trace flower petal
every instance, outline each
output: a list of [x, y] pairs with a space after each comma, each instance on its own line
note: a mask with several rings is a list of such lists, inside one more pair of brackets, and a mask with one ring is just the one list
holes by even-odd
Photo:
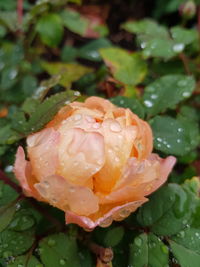
[[105, 161], [104, 140], [103, 136], [101, 134], [94, 132], [86, 132], [83, 130], [78, 128], [70, 129], [64, 128], [60, 130], [61, 136], [60, 144], [58, 154], [59, 152], [59, 159], [60, 165], [59, 174], [64, 177], [68, 180], [76, 184], [82, 185], [86, 183], [93, 175], [101, 169]]
[[101, 217], [95, 220], [93, 220], [90, 218], [83, 216], [79, 216], [76, 214], [70, 211], [66, 211], [66, 222], [67, 224], [72, 223], [78, 224], [80, 226], [88, 230], [91, 230], [98, 226], [104, 227], [108, 227], [112, 222], [113, 220], [117, 220], [117, 221], [125, 219], [130, 213], [134, 211], [140, 206], [148, 200], [145, 198], [141, 198], [141, 199], [115, 207], [110, 210]]
[[37, 182], [35, 178], [31, 175], [31, 167], [29, 162], [25, 160], [25, 154], [23, 148], [20, 146], [17, 151], [16, 158], [14, 166], [14, 173], [21, 186], [22, 187], [25, 194], [30, 197], [35, 197], [36, 199], [41, 200], [41, 199], [33, 186], [35, 182]]
[[28, 150], [28, 155], [30, 159], [33, 170], [34, 175], [40, 180], [44, 177], [55, 174], [56, 170], [57, 163], [58, 163], [56, 146], [58, 145], [59, 139], [59, 132], [56, 131], [52, 128], [47, 128], [37, 133], [32, 135], [27, 138]]
[[35, 184], [35, 187], [39, 194], [45, 199], [52, 205], [61, 209], [65, 211], [68, 209], [77, 214], [87, 216], [98, 211], [99, 207], [98, 202], [98, 198], [94, 194], [91, 189], [87, 188], [88, 187], [77, 186], [67, 181], [62, 177], [57, 175], [53, 175], [48, 177], [43, 178], [40, 183]]

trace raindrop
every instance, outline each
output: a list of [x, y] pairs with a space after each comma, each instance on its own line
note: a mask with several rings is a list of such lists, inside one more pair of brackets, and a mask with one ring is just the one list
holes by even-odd
[[178, 132], [183, 132], [183, 128], [178, 128]]
[[153, 103], [151, 101], [147, 100], [144, 101], [145, 106], [149, 108], [153, 106]]
[[101, 222], [100, 223], [99, 225], [102, 227], [108, 227], [112, 222], [112, 217], [109, 217], [105, 219]]
[[100, 123], [94, 123], [93, 126], [93, 128], [97, 129], [100, 128]]
[[5, 172], [7, 172], [8, 173], [13, 171], [13, 166], [11, 165], [9, 165], [5, 167]]
[[89, 122], [94, 122], [94, 118], [93, 118], [90, 116], [86, 116], [86, 120]]
[[158, 95], [154, 94], [152, 94], [151, 97], [153, 99], [157, 99], [158, 97]]
[[195, 236], [199, 237], [200, 235], [197, 231], [195, 234]]
[[159, 138], [156, 138], [158, 142], [162, 142], [163, 141], [162, 138], [158, 137]]
[[146, 43], [144, 42], [141, 43], [141, 47], [143, 50], [146, 46]]
[[113, 122], [112, 124], [111, 122], [110, 129], [111, 131], [116, 132], [120, 132], [121, 131], [121, 127], [119, 123], [117, 122]]
[[181, 143], [181, 140], [179, 139], [177, 139], [177, 143]]
[[119, 102], [122, 106], [124, 104], [124, 100], [120, 100]]
[[79, 121], [82, 117], [82, 115], [80, 114], [76, 114], [74, 117], [74, 118], [75, 121]]
[[44, 181], [43, 183], [46, 188], [49, 188], [49, 182], [48, 181]]
[[173, 46], [173, 51], [179, 53], [183, 51], [185, 46], [184, 44], [180, 43], [176, 44]]
[[15, 208], [17, 212], [19, 210], [21, 206], [20, 203], [16, 203]]
[[55, 245], [56, 243], [56, 241], [52, 239], [49, 239], [48, 241], [48, 245], [51, 247]]
[[171, 145], [169, 144], [165, 145], [168, 147], [166, 148], [171, 148]]
[[66, 101], [65, 102], [66, 105], [70, 104], [70, 101], [68, 100]]
[[182, 87], [187, 85], [187, 81], [185, 80], [180, 80], [180, 82], [179, 80], [177, 85], [181, 87]]
[[120, 161], [119, 157], [115, 157], [115, 161], [118, 162]]
[[134, 241], [135, 245], [139, 247], [142, 245], [142, 242], [141, 238], [137, 237], [134, 239]]
[[11, 70], [9, 74], [9, 78], [12, 80], [16, 78], [14, 77], [16, 77], [18, 72], [16, 71], [18, 70], [14, 69], [12, 70]]
[[183, 232], [182, 230], [179, 234], [181, 238], [184, 238], [185, 234], [184, 230]]
[[74, 94], [74, 96], [80, 96], [81, 95], [79, 91], [75, 91]]
[[189, 97], [190, 96], [190, 92], [183, 92], [182, 96], [185, 97]]

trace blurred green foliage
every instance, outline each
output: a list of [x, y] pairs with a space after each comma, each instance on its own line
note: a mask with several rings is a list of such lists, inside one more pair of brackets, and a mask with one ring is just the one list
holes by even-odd
[[14, 181], [12, 172], [14, 157], [18, 144], [24, 145], [25, 136], [39, 130], [53, 117], [60, 107], [69, 103], [82, 95], [82, 100], [88, 95], [96, 95], [108, 98], [116, 105], [129, 108], [141, 118], [150, 122], [154, 135], [154, 149], [164, 157], [168, 155], [177, 155], [177, 164], [167, 184], [154, 193], [146, 204], [124, 221], [114, 223], [106, 229], [97, 228], [91, 234], [75, 226], [65, 226], [63, 214], [58, 210], [22, 197], [13, 187], [0, 180], [0, 267], [61, 267], [92, 267], [96, 265], [96, 256], [90, 244], [113, 248], [114, 256], [112, 263], [113, 267], [176, 267], [200, 267], [200, 203], [199, 194], [200, 186], [198, 178], [191, 178], [200, 174], [200, 159], [199, 155], [200, 133], [199, 129], [200, 115], [200, 33], [199, 0], [132, 0], [122, 1], [40, 0], [8, 0], [0, 2], [0, 168]]

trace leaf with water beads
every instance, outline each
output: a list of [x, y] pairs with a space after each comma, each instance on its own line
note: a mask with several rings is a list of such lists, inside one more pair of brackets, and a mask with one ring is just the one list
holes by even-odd
[[189, 192], [181, 186], [176, 184], [168, 184], [167, 186], [163, 187], [156, 192], [150, 197], [150, 201], [142, 206], [139, 210], [137, 217], [138, 222], [143, 226], [148, 226], [151, 230], [154, 233], [161, 236], [164, 235], [174, 235], [186, 226], [191, 220], [192, 213], [194, 212], [196, 205], [195, 198], [196, 196], [190, 192]]
[[35, 239], [33, 235], [33, 231], [30, 230], [22, 232], [17, 232], [10, 230], [4, 230], [4, 231], [0, 233], [0, 258], [7, 258], [11, 256], [17, 256], [22, 254], [28, 250], [32, 245]]
[[5, 205], [7, 206], [1, 206], [0, 209], [0, 232], [1, 232], [8, 226], [12, 219], [16, 210], [15, 207], [16, 206], [12, 203], [10, 204]]
[[150, 124], [152, 128], [154, 137], [154, 145], [156, 149], [163, 152], [167, 154], [171, 154], [181, 156], [186, 154], [198, 146], [199, 142], [199, 129], [198, 125], [196, 121], [188, 120], [188, 118], [182, 116], [178, 116], [177, 119], [167, 116], [157, 116], [150, 120]]
[[51, 235], [47, 237], [40, 241], [39, 245], [39, 249], [40, 257], [45, 267], [55, 267], [59, 266], [68, 267], [74, 266], [78, 267], [80, 266], [78, 253], [77, 248], [76, 240], [72, 237], [70, 237], [66, 234], [62, 233], [57, 234]]
[[10, 267], [44, 267], [44, 265], [40, 263], [38, 259], [35, 256], [27, 254], [28, 255], [19, 256], [13, 259], [11, 257], [11, 259], [7, 265], [5, 266]]
[[168, 260], [169, 254], [168, 247], [157, 237], [153, 234], [152, 233], [148, 234], [144, 233], [134, 238], [133, 242], [130, 246], [129, 266], [140, 267], [146, 266], [161, 267], [167, 267], [168, 265]]
[[149, 116], [153, 116], [164, 111], [169, 108], [174, 109], [179, 102], [184, 100], [191, 96], [191, 95], [195, 88], [195, 81], [193, 77], [179, 74], [181, 75], [173, 74], [175, 75], [167, 75], [160, 78], [155, 81], [147, 86], [145, 89], [143, 97], [143, 101], [146, 108], [146, 111]]
[[26, 121], [25, 116], [26, 115], [21, 112], [20, 112], [15, 116], [19, 119], [17, 120], [13, 119], [13, 123], [12, 127], [16, 130], [26, 135], [28, 135], [33, 132], [39, 131], [46, 124], [47, 124], [58, 111], [59, 109], [67, 103], [69, 103], [75, 100], [80, 94], [79, 92], [75, 91], [68, 90], [68, 91], [60, 93], [53, 95], [50, 97], [45, 99], [42, 103], [38, 105], [35, 111], [30, 117], [28, 121]]
[[181, 266], [182, 267], [199, 267], [200, 265], [200, 254], [190, 249], [171, 240], [170, 241], [170, 246], [172, 250], [172, 252], [178, 261], [178, 262]]

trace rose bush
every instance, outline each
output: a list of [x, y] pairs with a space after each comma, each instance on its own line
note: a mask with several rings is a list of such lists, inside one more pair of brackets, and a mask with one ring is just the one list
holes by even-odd
[[145, 196], [149, 195], [165, 182], [176, 160], [173, 156], [162, 159], [157, 155], [152, 153], [153, 138], [150, 126], [144, 121], [127, 109], [117, 107], [107, 100], [97, 97], [90, 97], [84, 103], [74, 102], [60, 110], [54, 118], [46, 125], [45, 129], [31, 135], [27, 139], [27, 154], [30, 161], [25, 160], [25, 154], [22, 147], [18, 148], [14, 170], [16, 176], [26, 195], [48, 203], [66, 212], [66, 223], [75, 223], [87, 229], [92, 229], [98, 225], [104, 227], [109, 226], [113, 220], [122, 220], [148, 200]]

